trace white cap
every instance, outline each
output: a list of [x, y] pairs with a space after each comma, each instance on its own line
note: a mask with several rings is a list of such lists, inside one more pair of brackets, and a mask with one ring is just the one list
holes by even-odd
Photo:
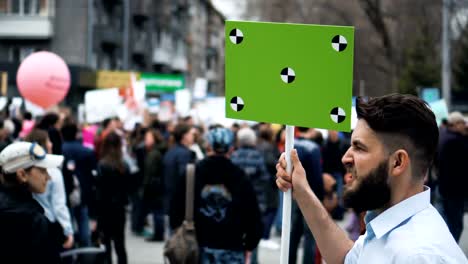
[[32, 166], [44, 168], [55, 168], [59, 167], [63, 163], [64, 157], [61, 155], [55, 155], [47, 154], [45, 150], [37, 143], [23, 142], [17, 142], [9, 145], [0, 153], [0, 165], [5, 173], [11, 173], [15, 172], [19, 169], [22, 169], [32, 167]]

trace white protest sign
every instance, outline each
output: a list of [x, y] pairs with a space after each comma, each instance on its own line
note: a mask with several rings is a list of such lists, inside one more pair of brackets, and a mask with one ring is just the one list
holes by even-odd
[[444, 98], [440, 100], [429, 103], [429, 105], [431, 108], [436, 118], [437, 124], [440, 126], [442, 119], [447, 118], [449, 114], [447, 105]]
[[188, 115], [189, 115], [191, 106], [191, 95], [189, 90], [187, 89], [182, 89], [184, 90], [179, 90], [175, 92], [175, 107], [180, 116], [184, 117]]
[[89, 123], [95, 123], [103, 121], [104, 119], [113, 117], [117, 116], [117, 111], [121, 104], [121, 99], [119, 95], [119, 90], [116, 88], [112, 88], [110, 89], [103, 89], [90, 91], [86, 92], [85, 97], [85, 105], [86, 121]]
[[226, 118], [225, 111], [225, 97], [209, 97], [211, 98], [206, 98], [202, 101], [198, 101], [195, 105], [191, 115], [193, 116], [197, 123], [202, 123], [207, 126], [215, 124], [220, 124], [225, 127], [229, 127], [235, 123], [243, 124], [245, 123], [251, 125], [255, 124], [257, 122], [252, 121], [232, 119], [230, 118]]
[[202, 78], [197, 78], [195, 81], [194, 87], [194, 91], [193, 95], [194, 99], [200, 99], [205, 98], [207, 94], [208, 82], [206, 79]]
[[8, 110], [9, 110], [11, 118], [12, 117], [16, 117], [19, 115], [22, 103], [23, 103], [23, 99], [20, 97], [14, 97], [12, 100]]
[[7, 97], [2, 97], [4, 96], [0, 97], [0, 111], [4, 109], [8, 102], [8, 101]]
[[44, 108], [43, 108], [39, 106], [34, 104], [27, 100], [25, 100], [25, 107], [26, 111], [28, 111], [33, 115], [31, 116], [37, 117], [35, 116], [40, 116], [44, 115], [45, 111]]
[[173, 120], [175, 116], [174, 110], [174, 106], [172, 102], [170, 101], [162, 101], [160, 104], [160, 110], [158, 114], [159, 120], [164, 122]]
[[78, 114], [77, 115], [78, 119], [78, 123], [80, 124], [84, 124], [85, 122], [85, 115], [86, 117], [85, 110], [85, 105], [83, 104], [79, 104], [77, 110]]

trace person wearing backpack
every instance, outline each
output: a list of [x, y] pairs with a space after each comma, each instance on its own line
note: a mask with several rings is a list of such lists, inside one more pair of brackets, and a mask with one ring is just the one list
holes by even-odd
[[[232, 163], [229, 156], [233, 149], [233, 133], [227, 128], [216, 128], [209, 131], [207, 135], [207, 157], [198, 163], [195, 170], [194, 213], [194, 220], [197, 240], [200, 248], [200, 263], [204, 264], [213, 263], [223, 263], [244, 264], [249, 257], [252, 250], [256, 248], [262, 235], [262, 220], [255, 193], [243, 170]], [[185, 209], [185, 188], [177, 188], [170, 207], [170, 220], [171, 228], [175, 229], [183, 223]], [[176, 186], [186, 186], [185, 179]]]

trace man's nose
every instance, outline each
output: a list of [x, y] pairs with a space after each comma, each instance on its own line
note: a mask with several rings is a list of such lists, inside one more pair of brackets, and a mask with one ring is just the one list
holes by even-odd
[[353, 164], [353, 159], [351, 151], [351, 148], [349, 148], [343, 156], [341, 162], [342, 160], [343, 165], [348, 169], [349, 166], [350, 168]]

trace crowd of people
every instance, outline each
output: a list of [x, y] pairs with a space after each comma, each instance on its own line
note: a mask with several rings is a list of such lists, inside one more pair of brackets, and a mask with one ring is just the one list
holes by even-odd
[[[17, 240], [14, 232], [24, 235], [21, 241], [30, 241], [27, 248], [49, 263], [56, 263], [60, 252], [76, 247], [87, 247], [103, 244], [106, 249], [103, 263], [112, 263], [112, 249], [114, 249], [119, 263], [129, 263], [125, 243], [125, 227], [128, 218], [132, 233], [149, 241], [165, 241], [184, 220], [185, 206], [185, 177], [187, 164], [196, 164], [195, 179], [194, 218], [202, 263], [244, 263], [247, 258], [253, 263], [258, 263], [258, 248], [279, 249], [279, 244], [270, 237], [281, 233], [282, 192], [277, 187], [277, 166], [280, 153], [284, 152], [285, 136], [284, 127], [263, 123], [253, 125], [235, 124], [228, 128], [215, 124], [208, 127], [195, 123], [191, 117], [181, 118], [175, 122], [161, 122], [155, 116], [145, 124], [137, 124], [132, 131], [126, 131], [119, 118], [108, 118], [98, 125], [78, 124], [70, 114], [50, 112], [35, 120], [28, 112], [12, 117], [5, 116], [0, 123], [0, 163], [2, 170], [0, 193], [0, 248], [14, 248], [8, 241]], [[295, 131], [295, 148], [306, 175], [306, 181], [329, 215], [336, 220], [343, 220], [346, 212], [343, 195], [346, 181], [351, 175], [341, 160], [351, 145], [351, 134], [333, 131], [323, 134], [317, 129], [297, 127]], [[441, 128], [436, 161], [425, 181], [433, 190], [433, 200], [443, 216], [455, 240], [459, 240], [463, 227], [465, 184], [463, 165], [468, 152], [467, 127], [463, 116], [457, 112], [451, 114]], [[320, 263], [320, 252], [299, 204], [293, 201], [289, 263], [297, 263], [297, 254], [303, 238], [303, 263]], [[354, 210], [348, 226], [349, 237], [354, 241], [365, 232], [362, 210]], [[32, 263], [34, 256], [23, 253], [24, 263]], [[20, 215], [28, 215], [28, 220], [20, 219]], [[92, 142], [88, 139], [91, 130]]]

